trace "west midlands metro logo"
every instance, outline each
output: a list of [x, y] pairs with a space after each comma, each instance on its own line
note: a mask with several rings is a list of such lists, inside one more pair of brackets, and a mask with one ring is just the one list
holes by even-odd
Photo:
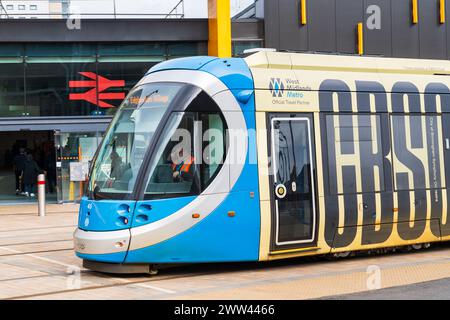
[[284, 83], [283, 82], [280, 78], [271, 78], [269, 88], [271, 93], [273, 97], [282, 97], [284, 93], [285, 87]]

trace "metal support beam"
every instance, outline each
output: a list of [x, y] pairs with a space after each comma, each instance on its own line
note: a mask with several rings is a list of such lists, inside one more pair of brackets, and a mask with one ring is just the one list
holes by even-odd
[[230, 57], [232, 53], [231, 50], [231, 27], [230, 4], [230, 0], [208, 0], [208, 13], [209, 19], [208, 23], [209, 27], [209, 37], [208, 52], [210, 56], [226, 57]]

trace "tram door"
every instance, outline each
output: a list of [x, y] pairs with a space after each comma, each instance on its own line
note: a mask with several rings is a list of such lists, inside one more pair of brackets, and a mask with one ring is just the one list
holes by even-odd
[[311, 247], [316, 243], [315, 235], [316, 231], [316, 218], [314, 172], [314, 149], [312, 135], [312, 116], [308, 114], [273, 114], [269, 116], [271, 132], [271, 155], [272, 171], [271, 178], [273, 185], [272, 218], [272, 250]]

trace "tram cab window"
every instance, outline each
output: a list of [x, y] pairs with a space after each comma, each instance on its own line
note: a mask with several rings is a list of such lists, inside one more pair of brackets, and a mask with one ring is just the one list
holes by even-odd
[[195, 114], [174, 112], [168, 125], [167, 130], [167, 134], [160, 145], [165, 147], [160, 149], [156, 156], [157, 162], [152, 168], [149, 181], [147, 185], [146, 195], [175, 194], [193, 194], [197, 193], [199, 189], [198, 172], [197, 168], [194, 162], [194, 142], [193, 138], [195, 117]]
[[209, 112], [196, 111], [195, 105], [199, 103], [198, 99], [184, 112], [173, 112], [162, 138], [153, 162], [150, 166], [149, 177], [143, 199], [157, 199], [161, 198], [185, 196], [198, 194], [208, 186], [220, 170], [224, 160], [226, 145], [226, 127], [223, 118], [218, 109], [210, 107], [215, 105], [213, 101], [209, 101]]
[[138, 173], [148, 148], [152, 141], [155, 132], [170, 104], [182, 88], [183, 84], [167, 83], [147, 85], [134, 89], [123, 102], [109, 128], [107, 132], [93, 164], [88, 190], [94, 199], [126, 199], [132, 194]]

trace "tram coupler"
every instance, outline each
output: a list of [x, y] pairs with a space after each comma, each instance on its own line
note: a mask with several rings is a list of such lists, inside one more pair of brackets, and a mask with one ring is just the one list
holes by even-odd
[[89, 260], [83, 260], [83, 267], [84, 267], [90, 270], [104, 273], [117, 274], [143, 274], [154, 275], [158, 274], [158, 269], [156, 269], [154, 265], [150, 264], [131, 264], [109, 263], [100, 262]]

